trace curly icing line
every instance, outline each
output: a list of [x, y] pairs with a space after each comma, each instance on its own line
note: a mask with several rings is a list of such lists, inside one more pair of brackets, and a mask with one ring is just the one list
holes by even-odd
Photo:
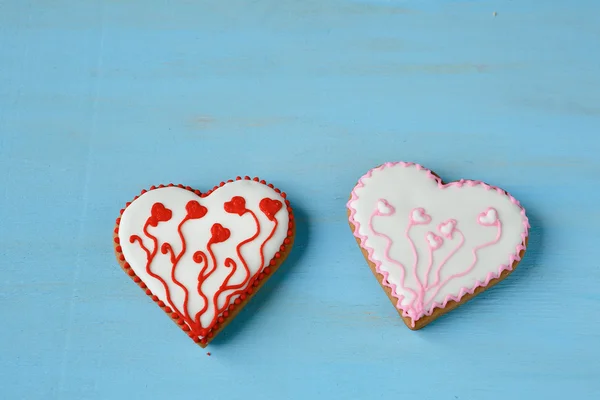
[[357, 189], [365, 186], [361, 179], [370, 177], [373, 170], [370, 170], [365, 176], [361, 177], [351, 194], [351, 197], [347, 205], [350, 212], [349, 220], [355, 225], [354, 234], [360, 241], [360, 245], [367, 253], [367, 257], [371, 262], [375, 264], [376, 272], [383, 276], [382, 283], [384, 287], [388, 287], [391, 291], [392, 295], [397, 299], [396, 306], [399, 309], [403, 312], [402, 317], [409, 317], [408, 311], [403, 307], [401, 303], [405, 297], [399, 294], [398, 294], [396, 285], [388, 281], [389, 272], [381, 269], [381, 263], [373, 258], [374, 249], [365, 245], [367, 237], [359, 234], [360, 227], [360, 223], [353, 218], [357, 211], [350, 204], [359, 198], [355, 192]]
[[419, 286], [421, 292], [424, 287], [418, 276], [417, 270], [418, 268], [418, 254], [414, 242], [411, 238], [409, 233], [411, 229], [415, 224], [411, 221], [408, 225], [405, 231], [405, 236], [410, 245], [413, 256], [413, 260], [412, 270], [413, 276]]
[[421, 312], [424, 304], [424, 299], [426, 295], [429, 288], [428, 285], [429, 277], [434, 261], [434, 256], [433, 252], [437, 249], [431, 246], [428, 246], [428, 250], [429, 260], [427, 268], [425, 274], [424, 284], [421, 285], [421, 289], [419, 295], [419, 303], [420, 309], [417, 311]]
[[[484, 248], [492, 246], [498, 243], [501, 237], [502, 229], [502, 225], [500, 221], [497, 221], [496, 225], [497, 227], [497, 234], [494, 240], [485, 243], [475, 247], [472, 251], [473, 260], [470, 266], [464, 271], [460, 273], [454, 274], [448, 277], [438, 285], [436, 290], [434, 292], [429, 301], [425, 302], [428, 304], [436, 297], [439, 292], [447, 283], [456, 278], [459, 278], [464, 276], [471, 272], [476, 265], [478, 260], [477, 252]], [[430, 287], [434, 288], [435, 286]]]
[[494, 190], [503, 195], [507, 196], [511, 202], [520, 208], [524, 229], [521, 235], [522, 242], [516, 246], [515, 252], [509, 255], [507, 264], [501, 264], [498, 268], [497, 272], [493, 272], [488, 273], [484, 282], [476, 281], [472, 288], [461, 288], [457, 296], [450, 294], [441, 302], [435, 302], [431, 304], [430, 309], [424, 315], [431, 315], [436, 308], [444, 308], [451, 301], [459, 302], [462, 297], [467, 294], [473, 294], [477, 288], [488, 286], [491, 280], [496, 279], [506, 270], [512, 270], [514, 262], [521, 260], [520, 253], [526, 249], [525, 243], [528, 236], [530, 225], [524, 209], [518, 200], [504, 190], [481, 181], [468, 180], [462, 179], [461, 180], [444, 184], [441, 179], [434, 174], [428, 169], [418, 164], [410, 162], [388, 162], [370, 170], [360, 178], [357, 184], [352, 191], [350, 200], [347, 203], [347, 207], [350, 212], [349, 220], [354, 226], [354, 236], [360, 240], [360, 245], [367, 253], [368, 260], [374, 264], [377, 272], [383, 277], [382, 282], [383, 286], [390, 288], [394, 297], [398, 299], [395, 306], [402, 311], [402, 317], [410, 317], [412, 321], [412, 327], [414, 327], [417, 319], [413, 317], [410, 307], [406, 307], [401, 304], [403, 297], [397, 293], [395, 284], [388, 282], [389, 273], [381, 269], [382, 263], [373, 258], [374, 249], [366, 245], [367, 236], [360, 234], [360, 223], [354, 218], [357, 211], [351, 204], [358, 199], [357, 190], [365, 186], [364, 180], [370, 178], [374, 171], [382, 170], [389, 167], [393, 167], [399, 165], [403, 167], [411, 167], [427, 172], [427, 176], [435, 181], [440, 189], [444, 189], [453, 186], [462, 187], [463, 185], [472, 186], [482, 185], [486, 190]]
[[143, 232], [148, 238], [152, 240], [154, 247], [151, 253], [143, 244], [143, 242], [140, 237], [136, 235], [132, 235], [130, 238], [131, 243], [138, 242], [142, 249], [146, 251], [147, 256], [147, 260], [145, 268], [147, 274], [156, 279], [162, 284], [164, 289], [166, 293], [166, 298], [167, 302], [172, 309], [176, 309], [170, 295], [167, 282], [159, 275], [150, 270], [153, 261], [158, 251], [158, 239], [153, 235], [149, 233], [148, 228], [150, 225], [149, 219], [144, 225]]
[[[389, 253], [391, 248], [392, 242], [391, 238], [387, 235], [382, 233], [375, 230], [373, 226], [373, 220], [375, 216], [379, 216], [381, 215], [376, 209], [372, 214], [370, 218], [369, 223], [370, 228], [374, 235], [384, 238], [387, 242], [384, 254], [384, 258], [389, 262], [394, 265], [400, 268], [401, 274], [400, 282], [400, 286], [404, 290], [409, 291], [415, 297], [417, 296], [416, 292], [409, 288], [404, 285], [406, 271], [404, 265], [398, 261], [394, 259], [392, 259]], [[399, 300], [402, 301], [405, 297], [401, 295], [398, 295]], [[393, 290], [395, 291], [396, 288], [394, 284]]]
[[182, 228], [185, 223], [191, 219], [187, 215], [179, 224], [177, 230], [178, 234], [182, 243], [182, 247], [181, 251], [178, 256], [175, 257], [174, 251], [169, 243], [164, 243], [163, 246], [167, 245], [166, 246], [171, 255], [171, 261], [173, 265], [171, 269], [171, 280], [178, 286], [182, 289], [184, 293], [183, 310], [183, 316], [188, 323], [193, 322], [189, 314], [188, 306], [189, 298], [189, 293], [187, 287], [180, 282], [175, 276], [176, 269], [179, 262], [186, 252], [187, 246], [185, 239], [182, 232]]
[[461, 248], [465, 241], [464, 233], [455, 227], [454, 232], [460, 234], [461, 238], [459, 244], [453, 248], [453, 250], [445, 257], [437, 268], [435, 272], [435, 279], [434, 283], [429, 287], [428, 282], [429, 274], [427, 277], [427, 285], [426, 289], [436, 286], [439, 282], [440, 278], [440, 274], [443, 267], [449, 259], [456, 254], [457, 251]]

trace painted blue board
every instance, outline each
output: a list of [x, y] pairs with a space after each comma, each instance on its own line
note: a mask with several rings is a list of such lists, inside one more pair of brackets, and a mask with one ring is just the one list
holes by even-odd
[[[594, 0], [502, 1], [385, 0], [254, 1], [55, 1], [0, 0], [0, 399], [379, 399], [600, 399], [600, 214], [598, 207], [600, 196], [600, 2]], [[225, 179], [244, 174], [264, 177], [287, 191], [298, 214], [298, 238], [289, 261], [206, 351], [194, 345], [122, 272], [114, 259], [111, 236], [118, 209], [141, 189], [157, 183], [182, 182], [204, 190]], [[529, 253], [512, 277], [418, 333], [406, 328], [367, 267], [347, 225], [345, 202], [358, 177], [375, 165], [392, 160], [417, 161], [448, 179], [479, 178], [507, 189], [527, 207], [532, 223]]]

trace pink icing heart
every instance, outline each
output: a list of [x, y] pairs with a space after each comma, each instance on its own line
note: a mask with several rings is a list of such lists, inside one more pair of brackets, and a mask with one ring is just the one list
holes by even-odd
[[498, 224], [498, 215], [496, 209], [489, 207], [487, 210], [479, 214], [478, 219], [479, 224], [486, 226], [494, 226]]
[[394, 215], [395, 211], [394, 207], [389, 204], [386, 199], [380, 199], [377, 203], [377, 205], [378, 215], [383, 216], [389, 216]]
[[438, 231], [444, 236], [449, 239], [453, 239], [453, 234], [456, 228], [457, 221], [453, 219], [450, 219], [438, 225]]
[[443, 242], [443, 239], [432, 232], [427, 232], [426, 237], [425, 235], [429, 247], [434, 250], [438, 249], [442, 246]]
[[427, 214], [423, 208], [416, 208], [411, 211], [410, 215], [410, 219], [412, 223], [412, 224], [417, 225], [421, 224], [425, 225], [430, 223], [431, 219], [431, 216]]

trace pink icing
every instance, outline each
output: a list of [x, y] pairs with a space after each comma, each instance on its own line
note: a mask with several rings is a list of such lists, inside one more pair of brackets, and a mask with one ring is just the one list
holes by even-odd
[[[392, 290], [392, 294], [397, 298], [396, 307], [401, 310], [403, 316], [411, 318], [413, 328], [415, 325], [415, 321], [426, 315], [431, 315], [436, 308], [443, 308], [451, 301], [459, 302], [464, 295], [473, 293], [479, 287], [485, 287], [494, 279], [499, 277], [506, 270], [512, 270], [512, 263], [522, 260], [519, 253], [525, 249], [525, 243], [530, 226], [524, 209], [515, 198], [503, 190], [480, 181], [464, 180], [444, 184], [439, 177], [435, 176], [431, 171], [417, 164], [404, 162], [390, 162], [370, 170], [360, 179], [351, 194], [351, 198], [347, 204], [350, 214], [349, 220], [355, 227], [354, 234], [360, 241], [361, 245], [367, 252], [368, 259], [375, 264], [376, 271], [383, 276], [382, 284]], [[441, 262], [436, 271], [436, 281], [430, 286], [424, 286], [418, 278], [416, 271], [418, 253], [408, 233], [413, 224], [428, 224], [432, 219], [422, 208], [412, 209], [405, 235], [409, 241], [415, 260], [413, 268], [413, 274], [419, 286], [419, 294], [407, 305], [402, 305], [403, 297], [397, 293], [395, 285], [388, 281], [388, 272], [381, 269], [381, 263], [373, 258], [373, 248], [366, 246], [367, 237], [360, 234], [360, 224], [354, 217], [357, 211], [350, 204], [358, 198], [357, 189], [365, 186], [364, 179], [371, 177], [374, 171], [396, 166], [406, 167], [426, 171], [429, 178], [433, 179], [437, 184], [439, 189], [445, 189], [449, 187], [476, 186], [481, 185], [487, 190], [494, 190], [502, 195], [506, 195], [512, 203], [520, 207], [524, 229], [521, 234], [522, 240], [516, 247], [514, 252], [508, 255], [507, 263], [499, 266], [497, 271], [488, 273], [483, 283], [478, 281], [471, 287], [462, 287], [457, 295], [450, 294], [446, 296], [442, 302], [434, 302], [435, 297], [441, 288], [452, 279], [468, 274], [475, 267], [477, 260], [477, 251], [483, 248], [497, 243], [501, 236], [501, 225], [495, 209], [489, 208], [478, 216], [478, 220], [483, 226], [498, 226], [498, 233], [494, 240], [476, 247], [472, 250], [474, 261], [466, 271], [450, 276], [439, 284], [439, 275], [444, 264], [464, 244], [464, 234], [454, 227], [447, 235], [451, 237], [454, 231], [461, 233], [461, 243]], [[432, 289], [439, 285], [427, 303], [427, 307], [423, 309], [423, 296], [428, 289]], [[392, 244], [391, 239], [386, 235], [378, 234], [387, 237], [386, 257]], [[429, 271], [433, 262], [433, 250], [430, 246], [431, 260]], [[489, 214], [491, 209], [495, 212], [496, 218]], [[369, 225], [372, 231], [372, 215]], [[395, 265], [402, 265], [397, 260]], [[414, 306], [415, 299], [418, 304]], [[417, 214], [413, 214], [416, 210]]]
[[[413, 307], [414, 302], [422, 298], [422, 292], [424, 291], [424, 287], [423, 283], [419, 279], [417, 271], [418, 263], [418, 254], [414, 243], [409, 234], [410, 229], [416, 224], [413, 218], [414, 209], [409, 216], [409, 222], [406, 229], [405, 234], [411, 248], [412, 253], [414, 262], [413, 261], [412, 271], [413, 277], [419, 286], [418, 295], [411, 300], [409, 308], [411, 314], [411, 318], [415, 317], [413, 314], [415, 311]], [[420, 209], [421, 211], [424, 209]]]
[[[452, 275], [448, 277], [441, 283], [439, 285], [431, 297], [430, 301], [433, 300], [441, 288], [446, 284], [453, 279], [461, 277], [469, 273], [475, 266], [477, 262], [477, 251], [495, 244], [499, 241], [501, 237], [502, 227], [501, 222], [498, 220], [493, 224], [497, 226], [497, 234], [495, 239], [491, 241], [475, 247], [472, 251], [473, 256], [473, 260], [470, 266], [464, 271], [460, 273]], [[490, 226], [483, 223], [479, 221], [480, 224], [487, 226]]]
[[384, 216], [390, 216], [394, 214], [395, 212], [395, 208], [389, 204], [387, 200], [383, 199], [379, 199], [381, 200], [378, 200], [377, 207], [376, 211], [377, 215]]
[[428, 283], [430, 271], [433, 264], [433, 255], [434, 251], [440, 248], [443, 243], [443, 239], [432, 232], [427, 232], [425, 235], [425, 239], [427, 243], [428, 248], [429, 260], [425, 275], [424, 284], [422, 284], [419, 291], [418, 302], [418, 307], [416, 311], [419, 313], [423, 311], [424, 297], [428, 289], [427, 285]]
[[[446, 263], [462, 246], [464, 244], [465, 238], [463, 233], [454, 226], [454, 224], [452, 232], [448, 235], [451, 236], [454, 231], [461, 235], [461, 238], [459, 244], [445, 257], [437, 268], [435, 274], [435, 280], [432, 285], [427, 287], [428, 289], [437, 285], [439, 282], [441, 270]], [[453, 221], [455, 220], [450, 220]]]
[[[373, 218], [376, 216], [382, 216], [386, 217], [395, 214], [395, 209], [384, 199], [380, 199], [376, 208], [371, 215], [369, 222], [369, 228], [375, 235], [384, 238], [386, 241], [386, 247], [384, 251], [384, 256], [385, 260], [398, 267], [401, 270], [400, 285], [403, 289], [412, 293], [415, 298], [417, 295], [413, 290], [404, 286], [405, 276], [405, 266], [396, 260], [391, 258], [389, 254], [391, 248], [392, 242], [391, 238], [389, 236], [375, 230], [373, 226]], [[403, 297], [397, 293], [395, 285], [391, 285], [391, 290], [395, 293], [397, 298], [402, 301]], [[385, 209], [379, 206], [382, 205], [386, 205]], [[382, 213], [382, 209], [390, 211], [389, 212], [383, 211]]]
[[428, 266], [426, 270], [424, 282], [425, 282], [425, 287], [423, 288], [423, 292], [426, 291], [429, 279], [429, 275], [433, 264], [433, 252], [441, 247], [443, 243], [443, 239], [431, 232], [426, 232], [425, 239], [427, 242], [429, 250], [429, 261]]
[[478, 219], [478, 223], [484, 226], [493, 226], [499, 223], [497, 212], [494, 208], [490, 207], [483, 212], [479, 214]]

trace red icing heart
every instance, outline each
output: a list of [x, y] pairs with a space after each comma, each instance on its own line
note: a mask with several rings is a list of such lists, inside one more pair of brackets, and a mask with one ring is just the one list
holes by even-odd
[[240, 216], [247, 212], [246, 206], [246, 202], [244, 198], [240, 196], [234, 196], [230, 201], [225, 203], [224, 206], [225, 211], [229, 213], [234, 213], [240, 215]]
[[230, 230], [224, 227], [220, 224], [216, 223], [212, 226], [211, 231], [212, 238], [211, 239], [211, 243], [220, 243], [226, 241], [230, 236]]
[[274, 200], [267, 198], [265, 198], [260, 201], [259, 206], [261, 210], [270, 220], [274, 220], [277, 213], [282, 207], [282, 202], [278, 200]]
[[192, 200], [187, 203], [186, 207], [187, 215], [189, 219], [199, 219], [205, 216], [207, 212], [207, 208], [201, 205], [198, 201]]
[[172, 216], [172, 210], [168, 209], [161, 203], [155, 203], [151, 209], [151, 215], [148, 220], [148, 224], [155, 227], [161, 222], [165, 222], [170, 220]]

